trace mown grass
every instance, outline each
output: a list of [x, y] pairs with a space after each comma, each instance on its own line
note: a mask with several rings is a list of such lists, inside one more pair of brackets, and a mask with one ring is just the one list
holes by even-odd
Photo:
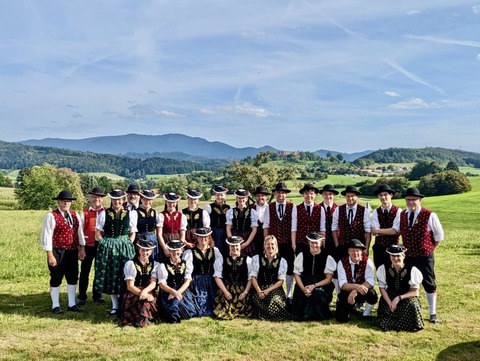
[[[438, 213], [445, 229], [445, 240], [436, 251], [436, 268], [438, 284], [438, 313], [442, 322], [437, 326], [427, 322], [425, 330], [415, 333], [382, 332], [371, 324], [356, 319], [348, 324], [339, 324], [334, 321], [301, 323], [288, 322], [276, 323], [246, 319], [230, 321], [219, 321], [207, 318], [189, 320], [177, 325], [162, 324], [142, 329], [118, 327], [107, 315], [108, 305], [86, 304], [84, 313], [53, 316], [50, 312], [50, 299], [45, 255], [38, 244], [41, 224], [45, 211], [0, 210], [0, 360], [53, 360], [76, 359], [103, 360], [205, 359], [226, 360], [293, 360], [297, 359], [340, 360], [480, 360], [480, 270], [478, 266], [480, 251], [479, 212], [477, 208], [480, 191], [480, 179], [472, 177], [473, 191], [466, 194], [451, 196], [425, 198], [422, 204]], [[421, 297], [424, 317], [428, 317], [427, 304], [422, 290]], [[62, 306], [66, 309], [66, 291], [63, 283], [61, 299]], [[295, 202], [302, 200], [295, 189], [291, 195]], [[374, 208], [378, 204], [378, 200], [362, 198], [361, 203], [369, 200]], [[395, 200], [396, 204], [404, 208], [404, 200]], [[229, 196], [229, 203], [233, 205], [233, 199]]]

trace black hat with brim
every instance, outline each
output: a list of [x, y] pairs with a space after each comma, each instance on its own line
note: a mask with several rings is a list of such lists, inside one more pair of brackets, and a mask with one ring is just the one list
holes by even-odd
[[125, 196], [125, 192], [123, 190], [119, 189], [112, 189], [108, 194], [108, 196], [112, 199], [120, 199]]
[[197, 190], [195, 189], [187, 189], [187, 197], [193, 199], [197, 199], [201, 198], [203, 194]]
[[245, 241], [244, 240], [242, 237], [238, 236], [231, 236], [226, 239], [226, 243], [230, 245], [238, 245]]
[[237, 189], [234, 193], [234, 194], [236, 197], [245, 198], [250, 196], [248, 195], [250, 195], [248, 191], [244, 189]]
[[168, 192], [170, 193], [164, 193], [163, 197], [166, 202], [178, 202], [181, 198], [180, 196], [173, 192]]
[[387, 253], [391, 255], [395, 255], [402, 254], [406, 252], [406, 248], [401, 245], [393, 244], [389, 246], [388, 246], [386, 250]]
[[195, 229], [194, 234], [197, 236], [204, 237], [208, 236], [212, 234], [212, 230], [210, 228], [202, 227], [204, 228], [199, 228]]
[[184, 244], [179, 240], [172, 240], [166, 245], [167, 249], [172, 251], [182, 249], [184, 248]]
[[212, 189], [213, 193], [217, 194], [220, 193], [224, 193], [228, 192], [228, 188], [227, 188], [223, 186], [214, 186]]
[[316, 232], [312, 232], [308, 234], [307, 233], [306, 237], [308, 241], [313, 242], [321, 242], [325, 240], [325, 237], [320, 234], [321, 233]]
[[57, 196], [52, 198], [54, 200], [68, 200], [72, 201], [77, 199], [70, 193], [70, 192], [66, 190], [62, 190]]
[[348, 248], [352, 248], [365, 250], [366, 248], [365, 246], [360, 240], [356, 239], [352, 239], [344, 245]]
[[403, 198], [410, 197], [416, 197], [422, 198], [426, 197], [422, 194], [421, 195], [419, 191], [417, 188], [411, 187], [412, 188], [408, 188], [403, 194]]
[[287, 188], [286, 184], [283, 182], [278, 182], [275, 187], [272, 191], [272, 192], [276, 192], [280, 191], [288, 193], [292, 192], [291, 191], [291, 190]]
[[158, 197], [153, 190], [142, 190], [140, 193], [140, 195], [142, 198], [152, 200]]
[[373, 192], [377, 197], [380, 193], [385, 192], [386, 192], [392, 195], [392, 196], [395, 195], [395, 191], [393, 189], [392, 190], [388, 184], [382, 184]]
[[312, 190], [317, 194], [321, 191], [311, 183], [305, 183], [304, 185], [299, 191], [300, 194], [303, 194], [305, 191]]
[[351, 185], [350, 185], [346, 187], [344, 191], [341, 192], [341, 195], [345, 196], [348, 193], [353, 193], [357, 195], [358, 196], [362, 194], [360, 191], [358, 191], [356, 187]]
[[268, 191], [268, 189], [263, 185], [258, 185], [253, 193], [254, 195], [259, 194], [269, 195], [272, 193]]
[[130, 184], [128, 187], [126, 192], [129, 193], [140, 193], [140, 189], [138, 185], [134, 184]]
[[334, 186], [330, 184], [325, 184], [322, 189], [321, 188], [319, 193], [322, 193], [326, 191], [330, 192], [336, 195], [340, 194], [339, 193], [334, 187]]
[[89, 193], [90, 195], [94, 195], [100, 197], [104, 197], [107, 195], [101, 187], [94, 187]]

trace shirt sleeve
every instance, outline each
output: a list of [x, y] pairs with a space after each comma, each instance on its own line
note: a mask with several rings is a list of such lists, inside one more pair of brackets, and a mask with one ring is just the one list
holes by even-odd
[[270, 205], [267, 205], [265, 210], [264, 217], [263, 229], [269, 228], [270, 216], [269, 212], [270, 213], [269, 209]]
[[341, 261], [340, 260], [337, 264], [337, 273], [339, 288], [341, 289], [343, 285], [347, 283], [347, 282], [346, 272], [343, 265]]
[[204, 207], [204, 210], [209, 214], [211, 214], [212, 211], [211, 206], [210, 204], [206, 204]]
[[248, 278], [249, 281], [251, 278], [252, 262], [252, 258], [247, 256], [246, 260], [247, 264]]
[[137, 273], [134, 263], [132, 260], [130, 260], [126, 262], [124, 268], [124, 279], [125, 281], [130, 280], [135, 280]]
[[[370, 217], [370, 214], [367, 208], [365, 206], [364, 210], [363, 221], [364, 227], [364, 231], [367, 233], [371, 233], [371, 229], [372, 225]], [[358, 208], [357, 209], [358, 211]]]
[[192, 259], [192, 255], [190, 251], [190, 258], [185, 260], [186, 264], [186, 266], [184, 278], [187, 279], [192, 279], [193, 267]]
[[251, 209], [251, 217], [250, 215], [251, 221], [251, 227], [258, 227], [258, 219], [259, 219], [257, 211], [253, 209]]
[[153, 278], [157, 280], [158, 281], [160, 265], [160, 263], [156, 261], [154, 261], [154, 265], [151, 274], [151, 279]]
[[385, 266], [382, 264], [377, 270], [377, 277], [379, 288], [387, 289], [386, 276]]
[[185, 214], [181, 213], [181, 221], [180, 230], [182, 230], [186, 231], [187, 229], [188, 222]]
[[256, 278], [258, 277], [259, 267], [259, 257], [260, 256], [257, 255], [253, 256], [251, 263], [250, 277], [254, 277]]
[[56, 223], [53, 215], [50, 211], [44, 218], [42, 227], [42, 231], [40, 239], [41, 245], [44, 251], [52, 251], [53, 249], [53, 232], [56, 225]]
[[297, 208], [296, 204], [293, 204], [292, 213], [292, 219], [291, 228], [291, 232], [296, 232], [297, 230]]
[[333, 213], [332, 220], [332, 225], [331, 227], [332, 231], [337, 231], [338, 229], [338, 225], [339, 211], [339, 207], [336, 207]]
[[411, 275], [409, 283], [411, 289], [419, 289], [421, 284], [423, 280], [423, 276], [421, 272], [416, 267], [412, 267], [411, 271]]
[[367, 282], [374, 287], [375, 285], [375, 277], [373, 261], [369, 258], [367, 261], [367, 263], [365, 271], [365, 281]]
[[287, 261], [283, 258], [281, 258], [278, 273], [278, 280], [282, 280], [285, 281], [288, 267]]
[[400, 217], [402, 210], [403, 209], [398, 208], [398, 209], [393, 222], [392, 228], [396, 230], [398, 234], [400, 231]]
[[138, 232], [137, 226], [138, 218], [138, 214], [136, 210], [132, 211], [129, 211], [129, 223], [130, 229], [129, 233], [134, 233]]
[[233, 208], [229, 208], [227, 211], [226, 216], [226, 223], [224, 224], [228, 225], [232, 225], [233, 223]]
[[102, 212], [97, 216], [96, 225], [96, 229], [103, 232], [104, 230], [105, 221], [106, 215], [106, 211], [103, 212]]
[[184, 261], [192, 263], [193, 261], [193, 254], [191, 250], [189, 249], [185, 251], [184, 251], [182, 255], [182, 258]]
[[436, 213], [432, 212], [430, 215], [428, 222], [428, 228], [432, 231], [435, 242], [440, 242], [444, 240], [444, 233], [443, 228]]
[[162, 228], [163, 228], [164, 222], [164, 214], [160, 212], [158, 212], [157, 215], [157, 228], [161, 227]]
[[[223, 257], [217, 247], [214, 247], [214, 253], [215, 257], [214, 266], [214, 277], [218, 277], [222, 278], [223, 261]], [[218, 268], [220, 271], [220, 273], [217, 273]]]
[[293, 273], [299, 275], [301, 275], [303, 271], [303, 252], [301, 252], [295, 257], [294, 264], [294, 268]]
[[157, 281], [159, 285], [161, 283], [166, 284], [167, 282], [168, 274], [164, 263], [161, 263], [158, 269], [157, 274]]
[[[78, 212], [75, 212], [78, 220], [79, 220], [79, 225], [77, 233], [79, 241], [79, 245], [81, 246], [85, 246], [86, 243], [84, 234], [84, 230], [83, 221]], [[83, 215], [83, 212], [80, 213]]]
[[320, 210], [321, 214], [320, 219], [320, 232], [326, 232], [326, 214], [325, 210], [323, 206], [320, 206]]
[[372, 227], [379, 228], [381, 228], [379, 223], [378, 216], [378, 212], [376, 208], [372, 213], [371, 221], [372, 223]]
[[202, 219], [203, 227], [210, 228], [211, 220], [210, 221], [210, 216], [206, 210], [202, 210]]
[[325, 265], [324, 273], [327, 274], [334, 274], [337, 268], [337, 265], [333, 257], [329, 255], [327, 258], [326, 267]]

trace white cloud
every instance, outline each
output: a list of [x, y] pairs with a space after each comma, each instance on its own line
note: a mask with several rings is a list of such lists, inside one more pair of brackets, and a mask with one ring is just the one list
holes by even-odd
[[233, 114], [251, 116], [263, 118], [272, 116], [273, 114], [264, 108], [255, 106], [247, 102], [246, 103], [235, 105], [228, 105], [211, 107], [201, 108], [200, 112], [207, 115], [220, 114]]
[[433, 102], [429, 103], [420, 98], [412, 98], [407, 100], [392, 104], [389, 107], [393, 109], [436, 109], [445, 107], [448, 103], [448, 101], [444, 100], [440, 102]]
[[175, 112], [164, 110], [160, 110], [156, 109], [150, 105], [135, 104], [129, 107], [130, 112], [129, 116], [133, 116], [135, 118], [158, 117], [163, 118], [182, 118], [183, 115]]
[[410, 10], [406, 12], [406, 14], [412, 16], [412, 15], [416, 15], [421, 13], [421, 11], [413, 9], [414, 10]]
[[384, 94], [391, 97], [396, 97], [400, 96], [397, 92], [393, 91], [385, 91]]
[[472, 5], [472, 10], [475, 15], [479, 15], [480, 13], [480, 5], [474, 5], [473, 7]]

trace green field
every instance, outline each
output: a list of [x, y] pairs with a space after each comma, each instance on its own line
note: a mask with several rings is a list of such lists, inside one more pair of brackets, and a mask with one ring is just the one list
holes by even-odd
[[[339, 324], [334, 321], [299, 323], [292, 322], [276, 323], [252, 320], [219, 321], [206, 318], [189, 320], [177, 325], [162, 324], [141, 329], [118, 327], [107, 315], [108, 306], [87, 303], [83, 314], [66, 314], [59, 316], [51, 315], [46, 258], [39, 245], [39, 237], [44, 211], [0, 210], [0, 360], [65, 360], [69, 359], [116, 360], [192, 359], [239, 360], [301, 359], [310, 360], [480, 360], [480, 270], [478, 263], [480, 256], [480, 212], [477, 207], [480, 197], [480, 177], [471, 177], [473, 191], [460, 195], [424, 198], [423, 205], [437, 212], [445, 228], [445, 239], [436, 252], [436, 269], [438, 284], [438, 313], [441, 323], [435, 326], [427, 322], [424, 330], [414, 333], [382, 332], [371, 324], [355, 320], [347, 324]], [[0, 189], [0, 198], [6, 202], [14, 202], [11, 189]], [[427, 303], [422, 289], [421, 296], [424, 317], [428, 317]], [[298, 188], [292, 189], [291, 198], [300, 203]], [[62, 287], [62, 306], [66, 308], [65, 282]], [[378, 205], [378, 200], [362, 198], [361, 203], [368, 201], [374, 206]], [[341, 183], [331, 177], [323, 183]], [[396, 204], [404, 208], [404, 200], [395, 200]], [[343, 179], [342, 184], [352, 184], [351, 179]], [[343, 202], [343, 197], [338, 197], [339, 204]], [[155, 207], [163, 207], [160, 201]]]

